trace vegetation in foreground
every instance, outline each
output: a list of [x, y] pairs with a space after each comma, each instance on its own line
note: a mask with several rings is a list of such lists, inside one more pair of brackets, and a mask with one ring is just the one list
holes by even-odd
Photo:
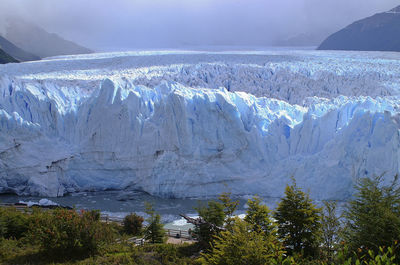
[[[372, 179], [361, 179], [355, 187], [357, 192], [341, 216], [337, 215], [335, 202], [325, 202], [322, 208], [316, 207], [307, 193], [301, 190], [294, 181], [286, 187], [285, 195], [275, 211], [271, 211], [257, 196], [249, 200], [247, 214], [243, 220], [233, 215], [239, 203], [230, 199], [229, 194], [222, 194], [218, 201], [212, 201], [197, 209], [202, 220], [197, 226], [194, 232], [198, 242], [194, 244], [184, 244], [180, 245], [166, 244], [163, 228], [159, 216], [149, 204], [147, 208], [147, 227], [143, 226], [144, 218], [135, 214], [128, 215], [121, 226], [114, 223], [101, 223], [98, 211], [78, 211], [61, 209], [46, 211], [38, 209], [24, 213], [8, 208], [0, 209], [0, 264], [286, 264], [371, 264], [400, 264], [398, 240], [400, 236], [400, 192], [397, 175], [391, 184], [385, 185], [380, 177]], [[144, 245], [136, 246], [130, 239], [133, 236], [147, 239]]]

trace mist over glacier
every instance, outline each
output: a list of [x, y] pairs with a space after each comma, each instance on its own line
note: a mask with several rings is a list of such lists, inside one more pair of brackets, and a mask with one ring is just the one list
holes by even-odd
[[398, 172], [400, 159], [399, 113], [400, 64], [396, 53], [291, 51], [229, 52], [171, 52], [134, 52], [57, 57], [38, 62], [0, 66], [0, 193], [10, 192], [22, 195], [61, 196], [67, 193], [86, 190], [141, 190], [157, 196], [172, 197], [197, 197], [214, 196], [226, 190], [238, 195], [255, 194], [266, 196], [280, 196], [292, 176], [317, 199], [345, 199], [351, 195], [353, 183], [360, 177], [384, 174], [389, 178]]

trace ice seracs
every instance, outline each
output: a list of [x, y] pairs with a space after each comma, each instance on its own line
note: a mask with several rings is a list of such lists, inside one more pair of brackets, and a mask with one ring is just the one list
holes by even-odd
[[[21, 72], [13, 71], [13, 66], [0, 68], [0, 192], [13, 192], [18, 194], [61, 196], [69, 192], [106, 189], [142, 190], [157, 196], [194, 197], [214, 196], [226, 190], [235, 194], [259, 194], [264, 196], [280, 196], [291, 176], [295, 176], [300, 185], [309, 189], [314, 199], [344, 199], [352, 194], [352, 186], [357, 177], [386, 174], [389, 178], [399, 171], [399, 102], [398, 93], [398, 74], [379, 73], [387, 64], [396, 66], [396, 60], [383, 59], [374, 53], [368, 62], [370, 65], [381, 65], [381, 68], [371, 68], [371, 76], [355, 70], [353, 72], [337, 72], [334, 74], [331, 68], [338, 67], [331, 54], [324, 59], [324, 53], [316, 52], [310, 60], [319, 60], [318, 73], [309, 74], [306, 62], [311, 55], [306, 52], [303, 64], [281, 55], [275, 66], [284, 70], [286, 64], [291, 68], [276, 77], [275, 84], [266, 94], [274, 92], [275, 98], [281, 98], [279, 84], [288, 83], [286, 77], [293, 78], [299, 90], [306, 91], [312, 87], [310, 84], [326, 84], [324, 87], [315, 87], [316, 90], [325, 90], [326, 97], [301, 97], [300, 93], [286, 101], [268, 97], [257, 97], [245, 92], [231, 92], [226, 88], [212, 88], [225, 72], [245, 71], [239, 75], [249, 80], [231, 79], [238, 88], [238, 84], [253, 83], [259, 73], [270, 71], [272, 56], [262, 55], [256, 59], [250, 55], [229, 55], [236, 65], [241, 60], [261, 62], [264, 66], [248, 66], [247, 76], [244, 62], [241, 69], [227, 65], [219, 69], [215, 61], [198, 63], [200, 55], [182, 54], [166, 58], [158, 54], [159, 60], [187, 62], [171, 78], [127, 74], [146, 70], [127, 66], [132, 60], [144, 60], [145, 56], [124, 58], [54, 60], [34, 64], [44, 72], [29, 74], [34, 68], [24, 63]], [[376, 81], [378, 94], [371, 97], [363, 95], [369, 93], [369, 86], [353, 89], [348, 97], [330, 89], [335, 86], [352, 87], [354, 84], [367, 84], [367, 79]], [[92, 68], [78, 76], [66, 73], [52, 74], [48, 64], [66, 68], [79, 62], [86, 69], [92, 64]], [[210, 87], [194, 88], [188, 85], [191, 82], [185, 78], [199, 76], [199, 73], [209, 75]], [[128, 72], [96, 68], [100, 62], [123, 61]], [[337, 54], [348, 60], [357, 60], [356, 55]], [[91, 73], [101, 71], [101, 79], [91, 79]], [[308, 91], [307, 95], [318, 94], [318, 91]], [[166, 68], [175, 71], [175, 66], [167, 65]], [[302, 100], [301, 105], [290, 103]], [[265, 84], [261, 79], [255, 84]], [[295, 77], [303, 78], [302, 84]]]

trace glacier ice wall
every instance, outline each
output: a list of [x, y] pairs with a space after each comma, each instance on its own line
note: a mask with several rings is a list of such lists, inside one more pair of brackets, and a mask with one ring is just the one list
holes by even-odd
[[115, 82], [105, 79], [99, 91], [72, 110], [64, 113], [58, 110], [57, 101], [33, 89], [2, 86], [0, 121], [1, 130], [0, 175], [1, 191], [52, 196], [80, 190], [125, 189], [140, 189], [156, 195], [181, 197], [215, 195], [226, 189], [238, 194], [248, 194], [255, 193], [272, 196], [279, 196], [292, 175], [317, 198], [342, 198], [350, 195], [352, 183], [357, 176], [368, 176], [385, 172], [389, 175], [399, 171], [399, 120], [397, 104], [385, 99], [360, 98], [353, 100], [343, 97], [302, 107], [267, 98], [259, 98], [243, 93], [231, 93], [224, 90], [192, 90], [175, 83], [165, 83], [153, 89], [142, 87], [123, 89]]
[[[399, 130], [400, 126], [397, 73], [380, 73], [380, 68], [370, 68], [376, 74], [361, 76], [362, 72], [332, 74], [332, 66], [325, 62], [318, 77], [308, 74], [309, 68], [296, 63], [297, 73], [293, 77], [293, 64], [287, 74], [279, 73], [277, 84], [287, 82], [286, 78], [292, 78], [306, 72], [300, 79], [292, 79], [298, 89], [297, 96], [281, 100], [268, 97], [259, 97], [243, 92], [229, 92], [226, 88], [212, 89], [217, 80], [233, 80], [235, 85], [242, 84], [246, 90], [252, 82], [258, 85], [264, 84], [251, 77], [255, 72], [250, 65], [248, 72], [231, 79], [221, 77], [225, 70], [236, 71], [238, 66], [221, 69], [212, 64], [198, 64], [167, 68], [182, 71], [177, 78], [155, 75], [150, 68], [134, 70], [146, 72], [135, 75], [133, 70], [127, 73], [104, 69], [97, 78], [95, 69], [61, 72], [56, 69], [58, 65], [71, 68], [75, 60], [59, 60], [21, 65], [20, 72], [13, 69], [17, 65], [4, 66], [0, 81], [0, 193], [10, 192], [27, 195], [58, 196], [71, 192], [86, 190], [126, 189], [146, 191], [154, 195], [173, 197], [215, 196], [223, 191], [229, 191], [235, 194], [255, 194], [280, 197], [291, 176], [295, 176], [300, 186], [309, 189], [313, 197], [319, 199], [342, 199], [351, 195], [353, 182], [359, 177], [385, 174], [390, 177], [399, 172]], [[362, 95], [372, 93], [368, 88], [350, 91], [347, 97], [332, 88], [367, 83], [366, 76], [382, 87], [371, 97]], [[207, 75], [214, 81], [193, 89], [186, 78]], [[307, 97], [318, 93], [319, 86], [313, 90], [307, 84], [323, 84], [325, 79], [327, 97]], [[284, 97], [274, 84], [275, 98]], [[109, 62], [97, 59], [88, 61], [95, 64]], [[30, 74], [36, 66], [42, 71]], [[88, 63], [79, 62], [83, 69]], [[121, 63], [117, 57], [110, 61]], [[292, 104], [301, 100], [301, 105]], [[239, 79], [246, 75], [249, 79]], [[206, 85], [212, 88], [199, 88]]]

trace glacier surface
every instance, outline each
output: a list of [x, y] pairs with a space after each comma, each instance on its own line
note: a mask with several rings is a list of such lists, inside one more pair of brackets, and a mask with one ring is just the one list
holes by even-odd
[[198, 197], [215, 196], [225, 190], [239, 195], [256, 194], [275, 197], [281, 196], [286, 185], [292, 176], [317, 199], [345, 199], [351, 195], [354, 182], [360, 177], [384, 174], [389, 178], [399, 172], [400, 118], [399, 114], [400, 62], [398, 53], [297, 51], [221, 52], [171, 52], [136, 52], [56, 57], [41, 61], [0, 66], [0, 193], [14, 193], [22, 195], [61, 196], [67, 193], [86, 190], [141, 190], [157, 196], [174, 197]]

